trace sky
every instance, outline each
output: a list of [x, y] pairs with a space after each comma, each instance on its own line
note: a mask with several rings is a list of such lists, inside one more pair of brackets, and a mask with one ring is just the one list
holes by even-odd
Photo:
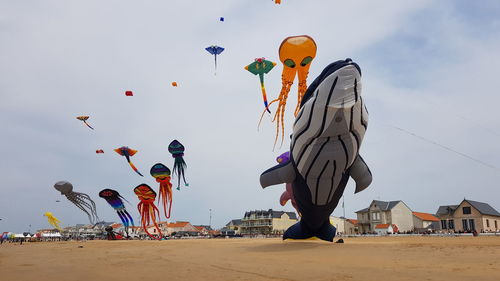
[[[435, 213], [439, 205], [458, 204], [465, 198], [488, 203], [500, 211], [500, 115], [497, 108], [500, 98], [497, 85], [500, 62], [500, 3], [496, 1], [435, 1], [385, 0], [379, 1], [283, 0], [280, 6], [270, 0], [156, 1], [0, 1], [0, 156], [0, 231], [20, 232], [50, 227], [42, 213], [50, 211], [66, 226], [87, 222], [87, 217], [52, 187], [59, 180], [71, 181], [76, 191], [87, 193], [95, 200], [100, 219], [117, 222], [116, 212], [96, 194], [104, 188], [117, 189], [131, 204], [126, 206], [138, 222], [137, 198], [132, 189], [143, 182], [157, 190], [158, 185], [149, 174], [150, 167], [159, 161], [172, 168], [173, 160], [166, 147], [175, 138], [186, 146], [187, 178], [190, 186], [174, 192], [172, 220], [186, 220], [196, 224], [209, 224], [211, 208], [213, 227], [223, 227], [229, 220], [240, 218], [249, 210], [266, 209], [294, 211], [290, 204], [281, 207], [278, 202], [285, 185], [261, 188], [258, 179], [263, 171], [276, 164], [276, 157], [289, 149], [288, 139], [273, 151], [275, 124], [266, 116], [258, 131], [257, 126], [263, 107], [258, 78], [243, 69], [259, 56], [279, 63], [265, 78], [268, 100], [275, 98], [280, 92], [282, 65], [279, 61], [278, 50], [281, 41], [288, 36], [308, 34], [317, 42], [318, 50], [309, 72], [309, 83], [331, 62], [349, 57], [360, 65], [363, 75], [363, 96], [371, 117], [360, 153], [373, 173], [373, 184], [363, 192], [354, 195], [354, 182], [350, 180], [344, 194], [346, 217], [355, 218], [355, 211], [368, 207], [372, 200], [402, 200], [414, 211]], [[131, 159], [145, 177], [136, 175], [121, 156], [111, 150], [126, 145], [140, 151]], [[285, 117], [285, 135], [291, 134], [297, 89], [296, 81], [289, 95]], [[214, 75], [214, 58], [203, 49], [215, 44], [226, 48], [218, 59], [217, 75]], [[94, 132], [74, 118], [79, 115], [89, 115]], [[344, 211], [339, 204], [333, 215], [341, 216]], [[126, 90], [134, 91], [134, 97], [124, 96]], [[95, 149], [103, 149], [106, 154], [95, 154]], [[170, 85], [174, 80], [180, 85], [176, 89]]]

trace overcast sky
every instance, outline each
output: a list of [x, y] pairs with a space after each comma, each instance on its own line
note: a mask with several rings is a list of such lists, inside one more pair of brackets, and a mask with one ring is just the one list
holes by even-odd
[[[259, 209], [294, 210], [290, 205], [281, 208], [278, 201], [285, 185], [260, 189], [259, 178], [260, 173], [274, 164], [276, 156], [288, 150], [288, 138], [283, 146], [273, 151], [275, 124], [265, 117], [259, 132], [256, 127], [263, 107], [258, 78], [242, 68], [259, 56], [279, 63], [265, 78], [269, 101], [280, 92], [282, 66], [279, 62], [278, 47], [286, 36], [309, 34], [318, 44], [317, 55], [310, 68], [309, 83], [331, 62], [349, 57], [359, 64], [363, 73], [363, 93], [371, 118], [361, 151], [374, 176], [372, 186], [355, 196], [352, 180], [345, 191], [345, 215], [354, 219], [357, 210], [367, 207], [372, 200], [402, 200], [414, 211], [435, 213], [439, 205], [458, 204], [464, 198], [485, 202], [500, 210], [500, 120], [498, 87], [500, 60], [500, 4], [497, 0], [485, 1], [313, 1], [283, 0], [280, 6], [269, 0], [155, 1], [0, 1], [0, 150], [0, 231], [27, 231], [50, 227], [42, 213], [50, 211], [67, 226], [87, 222], [87, 217], [54, 189], [53, 184], [61, 179], [72, 182], [76, 191], [87, 193], [95, 199], [100, 219], [117, 222], [116, 212], [96, 194], [104, 188], [116, 189], [132, 203], [126, 207], [138, 221], [134, 186], [145, 182], [157, 190], [158, 185], [148, 173], [152, 165], [159, 161], [172, 168], [173, 160], [167, 150], [169, 142], [176, 138], [186, 146], [187, 177], [190, 187], [174, 192], [172, 220], [187, 220], [195, 224], [209, 224], [209, 209], [213, 210], [212, 226], [221, 227], [231, 219], [241, 218], [245, 211]], [[140, 151], [131, 159], [145, 177], [139, 177], [113, 149], [125, 145]], [[295, 82], [288, 100], [285, 130], [290, 135], [297, 92]], [[213, 43], [227, 48], [218, 59], [218, 72], [214, 77], [214, 59], [203, 49]], [[79, 115], [89, 115], [94, 132], [74, 118]], [[445, 146], [484, 163], [479, 163], [430, 142]], [[124, 90], [134, 90], [134, 97], [125, 97]], [[343, 215], [340, 205], [333, 214]], [[106, 154], [95, 154], [95, 149], [103, 149]], [[171, 86], [171, 81], [178, 81], [178, 89]]]

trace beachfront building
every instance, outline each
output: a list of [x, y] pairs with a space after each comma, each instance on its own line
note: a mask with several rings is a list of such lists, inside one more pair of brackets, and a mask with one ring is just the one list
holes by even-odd
[[342, 217], [330, 216], [330, 222], [336, 229], [337, 236], [338, 234], [342, 234], [344, 233], [345, 223], [345, 218]]
[[352, 219], [346, 219], [345, 222], [345, 233], [349, 235], [359, 234], [359, 229], [358, 220]]
[[74, 226], [65, 227], [62, 232], [62, 236], [66, 238], [77, 239], [85, 238], [86, 239], [92, 239], [98, 237], [103, 237], [104, 233], [105, 233], [104, 228], [114, 223], [112, 222], [101, 222], [95, 225], [87, 224], [78, 224]]
[[268, 210], [258, 210], [245, 212], [240, 228], [240, 233], [243, 235], [257, 235], [261, 234], [265, 235], [270, 234], [283, 234], [286, 229], [287, 229], [298, 221], [296, 214], [293, 212], [275, 211], [270, 209]]
[[193, 226], [190, 222], [184, 221], [175, 221], [177, 222], [172, 222], [168, 224], [168, 233], [188, 232], [197, 232], [197, 228]]
[[359, 232], [362, 233], [375, 233], [376, 231], [375, 227], [380, 224], [396, 225], [400, 232], [412, 231], [414, 230], [413, 213], [409, 207], [401, 200], [395, 201], [385, 201], [373, 200], [368, 208], [363, 209], [356, 212], [357, 216]]
[[330, 216], [330, 222], [336, 229], [338, 235], [343, 235], [341, 234], [347, 235], [359, 234], [358, 224], [358, 221], [353, 219], [347, 219], [343, 217], [340, 217]]
[[242, 224], [242, 220], [240, 219], [233, 219], [225, 225], [224, 229], [231, 230], [229, 231], [234, 231], [234, 234], [240, 234], [241, 228], [240, 228]]
[[196, 229], [200, 234], [201, 235], [205, 236], [209, 234], [210, 228], [208, 226], [200, 225], [194, 225], [194, 226]]
[[470, 232], [474, 231], [481, 232], [496, 232], [500, 231], [500, 213], [490, 205], [486, 203], [465, 199], [458, 205], [445, 205], [438, 208], [436, 215], [440, 221], [440, 229], [445, 232]]
[[[179, 221], [173, 222], [161, 221], [156, 223], [163, 236], [166, 236], [174, 234], [184, 233], [188, 234], [199, 233], [198, 229], [193, 225], [189, 222], [185, 221]], [[155, 225], [147, 225], [147, 230], [151, 235], [155, 236], [159, 235], [159, 232]], [[146, 238], [147, 234], [142, 227], [129, 228], [133, 229], [135, 233], [141, 237]], [[210, 230], [205, 227], [207, 234]]]
[[125, 229], [124, 225], [120, 223], [114, 223], [109, 226], [112, 227], [114, 232], [120, 233], [121, 234], [125, 236], [126, 236]]
[[435, 216], [429, 213], [417, 212], [413, 212], [413, 217], [414, 231], [420, 233], [438, 230], [439, 228], [439, 222], [440, 220]]
[[437, 209], [436, 215], [440, 220], [440, 230], [443, 232], [455, 232], [455, 230], [454, 213], [458, 206], [459, 205], [446, 205], [442, 206], [439, 206], [438, 211]]

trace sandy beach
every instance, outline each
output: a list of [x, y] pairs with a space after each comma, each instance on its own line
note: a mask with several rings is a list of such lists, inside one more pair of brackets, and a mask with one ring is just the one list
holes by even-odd
[[149, 241], [101, 241], [10, 244], [0, 245], [0, 281], [27, 280], [237, 280], [420, 280], [500, 280], [500, 237], [374, 237], [372, 238], [347, 238], [344, 244], [333, 244], [320, 241], [282, 241], [278, 239], [228, 239]]

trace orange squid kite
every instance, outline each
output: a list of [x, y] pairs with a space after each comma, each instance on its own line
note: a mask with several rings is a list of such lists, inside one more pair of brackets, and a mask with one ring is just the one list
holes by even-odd
[[[278, 102], [278, 106], [275, 114], [273, 120], [277, 122], [276, 135], [274, 146], [277, 142], [281, 130], [281, 144], [283, 144], [284, 136], [284, 116], [286, 105], [286, 101], [292, 85], [298, 73], [298, 100], [295, 112], [296, 117], [300, 108], [300, 104], [307, 89], [307, 82], [306, 82], [312, 60], [316, 57], [317, 46], [314, 40], [310, 36], [304, 35], [300, 36], [293, 36], [285, 38], [281, 44], [279, 50], [280, 61], [282, 62], [284, 67], [282, 73], [282, 88], [278, 98], [270, 102], [268, 107], [272, 105], [273, 103]], [[261, 120], [264, 115], [265, 111], [261, 114]]]

